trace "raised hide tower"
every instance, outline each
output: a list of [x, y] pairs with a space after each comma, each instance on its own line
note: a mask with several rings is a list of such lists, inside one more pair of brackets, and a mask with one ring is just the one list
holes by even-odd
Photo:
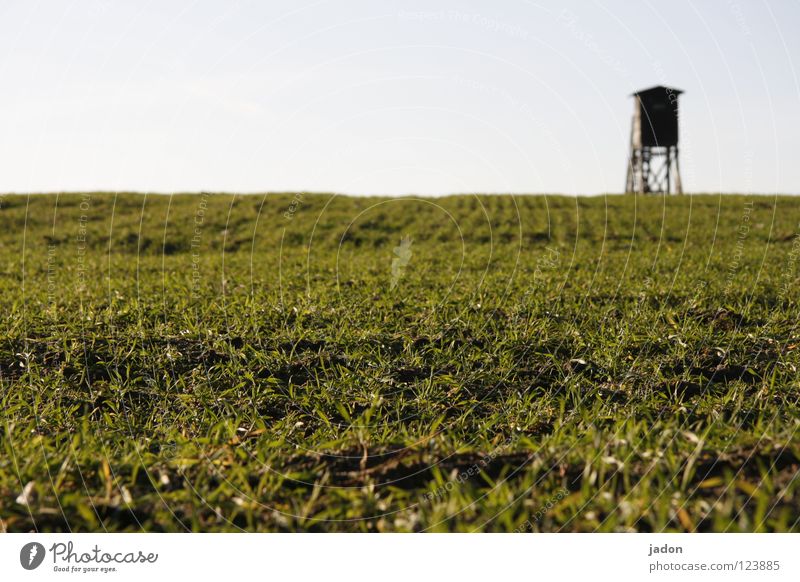
[[631, 132], [630, 150], [626, 183], [626, 193], [643, 193], [682, 194], [678, 160], [678, 96], [683, 92], [677, 89], [663, 86], [657, 86], [634, 93], [634, 109]]

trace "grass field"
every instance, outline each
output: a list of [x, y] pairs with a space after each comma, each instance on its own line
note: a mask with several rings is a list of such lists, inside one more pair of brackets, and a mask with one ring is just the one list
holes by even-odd
[[2, 196], [0, 211], [1, 292], [0, 529], [13, 531], [800, 531], [800, 405], [798, 291], [800, 198], [721, 196], [651, 197], [463, 196], [423, 199], [349, 198], [318, 194], [149, 196], [97, 194]]

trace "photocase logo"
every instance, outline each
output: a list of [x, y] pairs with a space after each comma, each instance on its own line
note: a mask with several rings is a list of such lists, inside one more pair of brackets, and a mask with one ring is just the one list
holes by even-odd
[[406, 267], [409, 263], [412, 255], [411, 246], [414, 240], [410, 237], [406, 236], [401, 239], [399, 246], [394, 247], [393, 251], [396, 256], [392, 259], [391, 270], [392, 274], [391, 281], [391, 289], [394, 289], [403, 275]]
[[43, 545], [37, 542], [30, 542], [23, 546], [20, 552], [20, 562], [23, 568], [27, 570], [33, 570], [40, 566], [45, 557], [45, 549]]

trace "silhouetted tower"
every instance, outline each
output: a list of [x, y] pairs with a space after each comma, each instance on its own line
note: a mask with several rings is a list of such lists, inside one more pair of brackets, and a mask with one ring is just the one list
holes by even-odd
[[645, 193], [682, 193], [678, 161], [678, 96], [683, 92], [677, 89], [661, 86], [656, 86], [632, 94], [635, 100], [631, 132], [631, 141], [626, 184], [626, 192]]

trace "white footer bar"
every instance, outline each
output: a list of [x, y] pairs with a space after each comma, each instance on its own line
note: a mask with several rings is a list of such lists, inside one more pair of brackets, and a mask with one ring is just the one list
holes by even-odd
[[468, 581], [508, 579], [521, 580], [650, 580], [800, 580], [800, 534], [426, 534], [147, 534], [0, 534], [0, 580], [92, 579], [121, 581], [184, 575], [203, 580], [303, 580], [348, 581], [399, 580], [417, 582], [434, 579]]

